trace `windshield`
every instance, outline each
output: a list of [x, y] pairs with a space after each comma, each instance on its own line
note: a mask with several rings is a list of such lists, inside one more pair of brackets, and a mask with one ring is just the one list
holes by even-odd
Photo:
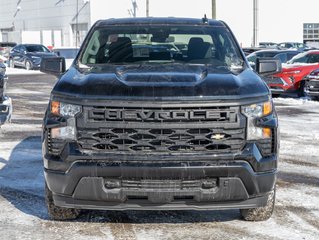
[[99, 28], [93, 33], [80, 54], [80, 63], [90, 66], [102, 64], [131, 64], [142, 63], [149, 64], [178, 62], [184, 64], [209, 64], [219, 67], [225, 67], [231, 69], [238, 68], [242, 68], [244, 61], [232, 36], [226, 28], [221, 27], [199, 26], [161, 26], [156, 27], [144, 26], [116, 26]]
[[288, 64], [303, 63], [310, 63], [308, 64], [314, 63], [318, 63], [319, 61], [319, 55], [318, 53], [314, 53], [306, 52], [305, 53], [301, 53], [295, 56], [289, 61], [287, 62]]
[[28, 45], [30, 46], [26, 46], [26, 51], [29, 52], [50, 52], [45, 46], [39, 45]]

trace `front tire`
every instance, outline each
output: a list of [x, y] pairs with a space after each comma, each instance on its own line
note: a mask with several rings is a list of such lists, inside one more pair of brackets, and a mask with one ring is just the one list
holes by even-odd
[[8, 64], [10, 68], [15, 68], [15, 65], [13, 59], [9, 59], [9, 63]]
[[274, 209], [275, 201], [275, 189], [269, 193], [267, 202], [266, 206], [262, 207], [247, 209], [241, 209], [240, 212], [242, 216], [243, 219], [247, 221], [264, 221], [269, 219], [272, 215]]
[[67, 208], [56, 206], [53, 201], [52, 193], [49, 189], [45, 183], [45, 199], [48, 211], [49, 216], [54, 220], [70, 220], [78, 218], [78, 217], [80, 214], [80, 210], [71, 208]]
[[305, 80], [302, 80], [300, 83], [299, 89], [297, 91], [298, 97], [306, 97], [307, 95], [305, 89], [306, 91], [305, 87], [306, 88]]
[[30, 61], [27, 60], [25, 63], [25, 69], [27, 70], [31, 70], [32, 69], [32, 65]]

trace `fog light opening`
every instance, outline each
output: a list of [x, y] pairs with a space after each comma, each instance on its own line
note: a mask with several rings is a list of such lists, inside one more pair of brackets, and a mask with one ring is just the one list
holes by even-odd
[[119, 188], [121, 187], [121, 181], [119, 180], [105, 180], [104, 185], [106, 189], [110, 189]]

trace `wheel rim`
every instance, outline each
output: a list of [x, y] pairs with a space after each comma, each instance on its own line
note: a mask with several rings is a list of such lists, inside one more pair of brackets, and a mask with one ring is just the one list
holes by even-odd
[[30, 62], [27, 61], [26, 64], [26, 70], [30, 70], [31, 69], [31, 65]]

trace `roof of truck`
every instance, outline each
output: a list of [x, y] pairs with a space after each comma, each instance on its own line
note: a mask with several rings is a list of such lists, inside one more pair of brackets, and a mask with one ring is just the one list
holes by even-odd
[[165, 17], [150, 17], [146, 18], [114, 18], [103, 20], [99, 20], [96, 24], [99, 28], [100, 26], [113, 25], [146, 25], [159, 25], [163, 24], [168, 25], [206, 25], [224, 27], [225, 25], [226, 24], [221, 21], [204, 18], [200, 19], [194, 18], [185, 18]]

